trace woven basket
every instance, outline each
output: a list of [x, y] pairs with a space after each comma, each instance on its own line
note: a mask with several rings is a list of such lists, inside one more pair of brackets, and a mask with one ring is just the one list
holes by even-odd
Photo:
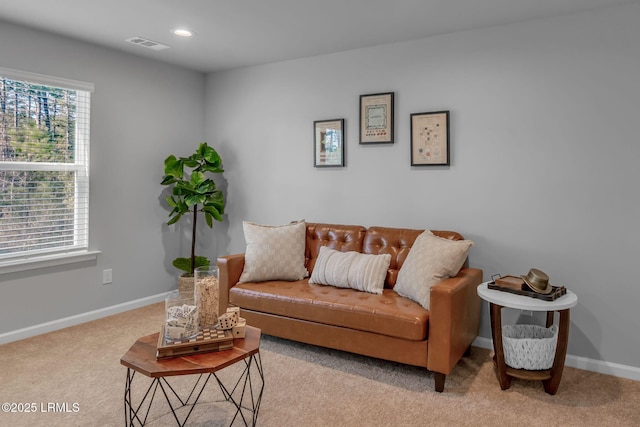
[[535, 325], [505, 325], [502, 330], [503, 340], [503, 348], [505, 363], [509, 366], [516, 369], [537, 370], [545, 370], [551, 368], [554, 362], [558, 332], [556, 324], [548, 328]]

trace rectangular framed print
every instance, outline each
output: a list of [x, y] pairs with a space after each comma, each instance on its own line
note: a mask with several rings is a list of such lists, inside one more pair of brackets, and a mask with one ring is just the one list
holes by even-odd
[[450, 165], [449, 144], [449, 111], [439, 111], [435, 112], [415, 113], [411, 114], [411, 166], [423, 166], [446, 165]]
[[341, 167], [345, 165], [344, 156], [344, 145], [345, 141], [344, 134], [344, 119], [336, 119], [330, 120], [314, 121], [314, 167]]
[[363, 95], [360, 96], [360, 144], [390, 143], [394, 143], [394, 92]]

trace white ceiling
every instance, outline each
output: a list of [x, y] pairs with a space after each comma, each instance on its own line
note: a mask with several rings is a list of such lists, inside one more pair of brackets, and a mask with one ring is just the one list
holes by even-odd
[[[54, 0], [0, 0], [0, 19], [63, 35], [204, 72], [268, 63], [426, 37], [434, 35], [572, 13], [594, 8], [633, 2], [629, 0]], [[137, 35], [172, 47], [162, 51], [156, 51], [123, 42]], [[180, 26], [188, 27], [197, 33], [196, 37], [185, 39], [174, 36], [169, 30]]]

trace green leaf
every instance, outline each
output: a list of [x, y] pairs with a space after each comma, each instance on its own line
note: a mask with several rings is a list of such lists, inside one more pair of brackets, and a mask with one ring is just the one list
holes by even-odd
[[202, 159], [206, 157], [207, 152], [211, 150], [212, 148], [208, 146], [209, 145], [205, 142], [201, 142], [203, 143], [200, 143], [194, 155], [195, 155]]
[[224, 212], [221, 212], [213, 206], [209, 205], [210, 206], [204, 206], [202, 210], [206, 214], [210, 215], [218, 221], [222, 221], [223, 219], [221, 215]]
[[190, 179], [190, 183], [192, 184], [194, 188], [205, 182], [205, 177], [203, 173], [194, 171], [191, 175]]
[[177, 199], [172, 196], [171, 197], [167, 197], [166, 200], [169, 206], [173, 207], [173, 209], [172, 213], [175, 212], [185, 213], [189, 210], [189, 206], [181, 199]]
[[161, 185], [170, 185], [176, 182], [177, 181], [175, 177], [167, 175], [163, 176], [163, 181], [162, 179]]
[[[180, 257], [182, 258], [176, 258], [172, 263], [173, 266], [180, 270], [193, 275], [193, 271], [191, 269], [191, 258], [186, 258]], [[202, 267], [206, 267], [210, 266], [210, 261], [207, 257], [201, 256], [195, 256], [195, 268]]]
[[171, 225], [177, 222], [182, 217], [182, 213], [178, 213], [178, 214], [172, 217], [167, 223], [169, 225]]
[[206, 202], [204, 203], [205, 207], [212, 207], [222, 214], [223, 212], [224, 214], [224, 201], [222, 193], [218, 191], [208, 197]]
[[173, 266], [180, 270], [184, 271], [188, 273], [191, 273], [191, 262], [190, 258], [176, 258], [172, 263]]
[[209, 212], [205, 211], [204, 210], [205, 215], [205, 219], [206, 223], [210, 229], [213, 225], [213, 219], [212, 215]]
[[221, 165], [222, 161], [220, 156], [215, 149], [211, 148], [208, 148], [210, 149], [206, 151], [204, 155], [204, 159], [207, 163], [207, 166], [211, 168], [219, 168]]
[[172, 177], [179, 178], [181, 179], [184, 175], [184, 170], [182, 161], [177, 159], [174, 155], [171, 155], [165, 159], [164, 165], [164, 169], [165, 175]]
[[210, 261], [207, 257], [201, 256], [196, 256], [195, 259], [195, 268], [202, 267], [206, 267], [210, 266]]
[[192, 194], [194, 195], [185, 196], [185, 203], [189, 206], [193, 206], [204, 203], [206, 200], [206, 196], [197, 194]]
[[208, 199], [215, 190], [215, 183], [212, 182], [214, 181], [209, 180], [205, 180], [205, 181], [201, 183], [196, 187], [194, 188], [194, 192], [200, 195], [205, 195]]
[[182, 160], [185, 166], [190, 168], [194, 168], [198, 166], [199, 164], [199, 162], [191, 157], [189, 158], [183, 158]]

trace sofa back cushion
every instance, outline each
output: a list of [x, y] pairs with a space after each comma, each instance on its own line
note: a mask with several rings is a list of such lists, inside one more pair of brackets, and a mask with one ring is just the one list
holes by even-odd
[[[307, 222], [307, 228], [305, 254], [305, 265], [308, 272], [312, 273], [321, 246], [325, 246], [342, 252], [353, 251], [369, 254], [391, 254], [390, 264], [385, 281], [385, 288], [393, 288], [397, 280], [398, 272], [402, 266], [415, 240], [424, 230], [382, 227], [374, 227], [366, 228], [362, 226], [333, 224], [311, 223]], [[456, 232], [431, 230], [434, 235], [452, 240], [463, 240], [463, 236]]]
[[362, 253], [363, 243], [366, 230], [364, 227], [355, 225], [322, 224], [318, 223], [307, 223], [306, 243], [305, 254], [305, 265], [310, 274], [312, 272], [321, 246], [326, 246], [332, 249], [343, 252], [354, 251]]
[[[425, 231], [422, 230], [380, 227], [370, 227], [366, 232], [363, 244], [363, 253], [370, 254], [391, 254], [391, 260], [387, 276], [385, 282], [385, 287], [389, 288], [393, 288], [396, 284], [398, 273], [407, 257], [408, 253], [417, 237]], [[463, 238], [458, 232], [431, 230], [434, 235], [452, 240], [463, 240]]]

